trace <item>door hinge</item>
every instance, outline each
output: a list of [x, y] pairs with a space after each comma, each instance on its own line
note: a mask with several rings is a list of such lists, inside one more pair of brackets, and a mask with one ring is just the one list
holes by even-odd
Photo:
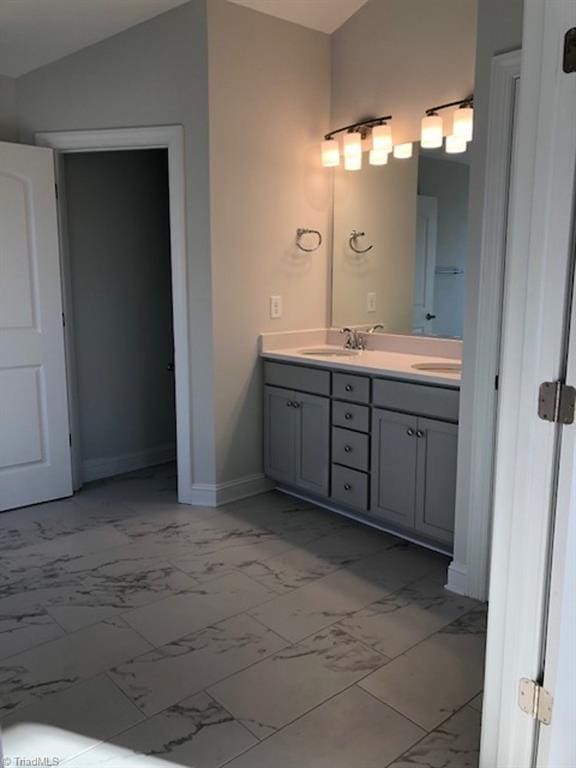
[[539, 391], [538, 416], [544, 420], [556, 423], [565, 424], [573, 424], [575, 416], [576, 396], [576, 388], [567, 385], [561, 381], [556, 381], [552, 382], [545, 382], [541, 384]]
[[59, 184], [55, 183], [55, 196], [57, 200], [59, 197], [59, 192], [58, 185]]
[[69, 445], [71, 448], [72, 444], [72, 436], [70, 432], [69, 434]]
[[66, 313], [62, 312], [62, 325], [65, 329], [66, 325], [66, 321], [65, 314]]
[[549, 725], [551, 722], [553, 706], [553, 695], [535, 681], [527, 678], [521, 678], [519, 685], [519, 695], [518, 702], [521, 710], [544, 725]]

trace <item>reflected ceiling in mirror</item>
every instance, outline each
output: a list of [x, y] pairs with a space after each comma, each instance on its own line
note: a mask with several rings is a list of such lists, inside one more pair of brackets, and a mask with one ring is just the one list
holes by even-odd
[[449, 155], [444, 149], [426, 150], [415, 144], [412, 158], [398, 159], [390, 155], [386, 166], [373, 166], [365, 163], [361, 171], [349, 172], [340, 167], [334, 170], [333, 306], [332, 326], [383, 326], [384, 332], [462, 338], [467, 241], [467, 226], [470, 148], [464, 153]]

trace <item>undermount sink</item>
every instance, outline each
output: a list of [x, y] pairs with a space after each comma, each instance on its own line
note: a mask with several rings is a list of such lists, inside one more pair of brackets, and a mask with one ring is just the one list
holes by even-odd
[[338, 357], [354, 357], [359, 355], [359, 351], [355, 350], [340, 348], [325, 348], [319, 348], [305, 349], [300, 351], [300, 354], [307, 356]]
[[462, 369], [462, 365], [461, 362], [455, 363], [436, 363], [432, 362], [428, 363], [424, 362], [422, 363], [416, 363], [412, 365], [412, 368], [417, 370], [424, 371], [442, 373], [461, 373]]

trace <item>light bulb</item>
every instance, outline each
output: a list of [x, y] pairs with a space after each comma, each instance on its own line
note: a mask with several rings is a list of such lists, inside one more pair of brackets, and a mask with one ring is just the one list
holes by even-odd
[[453, 117], [453, 134], [462, 138], [468, 142], [472, 140], [473, 132], [474, 109], [470, 106], [462, 106], [455, 110]]
[[384, 124], [374, 126], [372, 130], [372, 149], [377, 152], [386, 152], [388, 153], [392, 151], [393, 144], [391, 126]]
[[369, 153], [369, 164], [376, 166], [386, 165], [388, 162], [389, 152], [373, 149]]
[[346, 133], [344, 137], [344, 166], [346, 170], [360, 170], [362, 166], [362, 141], [361, 134], [357, 132]]
[[467, 143], [465, 139], [459, 136], [453, 134], [446, 137], [445, 148], [446, 153], [451, 154], [456, 154], [465, 152], [467, 148]]
[[335, 167], [340, 165], [340, 154], [338, 141], [334, 139], [328, 139], [323, 141], [321, 147], [322, 167]]
[[413, 151], [413, 143], [405, 143], [403, 144], [395, 145], [393, 149], [393, 154], [395, 158], [400, 159], [407, 159], [412, 157]]
[[442, 116], [435, 114], [425, 116], [422, 120], [421, 129], [421, 147], [430, 149], [442, 147], [443, 137], [443, 125]]

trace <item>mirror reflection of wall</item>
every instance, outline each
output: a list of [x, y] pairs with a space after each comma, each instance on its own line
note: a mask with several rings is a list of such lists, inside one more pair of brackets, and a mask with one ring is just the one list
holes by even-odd
[[[469, 173], [469, 152], [448, 156], [444, 150], [418, 150], [417, 145], [411, 159], [390, 158], [386, 166], [365, 165], [361, 171], [350, 172], [338, 167], [335, 172], [333, 271], [333, 326], [383, 324], [385, 332], [456, 337], [462, 337], [464, 305]], [[365, 233], [354, 238], [352, 232]]]

